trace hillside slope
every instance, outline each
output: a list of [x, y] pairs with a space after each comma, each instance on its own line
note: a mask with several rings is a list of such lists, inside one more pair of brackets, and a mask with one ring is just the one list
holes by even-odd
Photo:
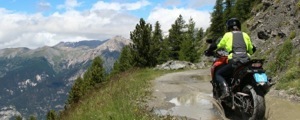
[[300, 21], [300, 0], [263, 0], [262, 2], [253, 8], [252, 12], [253, 16], [246, 23], [247, 27], [250, 32], [251, 38], [256, 46], [258, 47], [258, 51], [255, 53], [254, 57], [263, 58], [267, 60], [266, 67], [268, 72], [278, 83], [276, 87], [278, 89], [286, 89], [290, 93], [292, 93], [300, 95], [300, 72], [298, 68], [300, 67]]
[[[255, 5], [252, 9], [251, 13], [251, 17], [242, 24], [242, 31], [248, 33], [253, 43], [257, 48], [257, 50], [252, 57], [255, 58], [266, 59], [264, 66], [267, 72], [270, 77], [277, 82], [275, 88], [280, 90], [284, 90], [288, 93], [295, 95], [300, 96], [300, 34], [300, 0], [262, 0], [262, 2]], [[207, 36], [199, 43], [200, 49], [199, 51], [201, 55], [207, 49], [208, 45], [205, 41], [205, 39], [208, 39]], [[206, 62], [210, 60], [206, 57], [202, 57], [200, 61]]]

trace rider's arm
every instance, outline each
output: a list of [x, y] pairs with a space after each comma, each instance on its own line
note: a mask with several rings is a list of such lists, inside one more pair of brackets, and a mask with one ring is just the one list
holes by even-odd
[[211, 43], [208, 49], [208, 51], [215, 51], [213, 50], [217, 49], [217, 45], [214, 41], [213, 43]]
[[226, 32], [220, 41], [217, 46], [217, 49], [223, 49], [221, 48], [228, 50], [226, 51], [231, 51], [227, 49], [230, 48], [229, 46], [225, 44], [228, 44], [229, 41], [232, 37], [232, 33], [228, 32], [227, 33]]
[[247, 54], [248, 52], [251, 56], [253, 53], [253, 47], [250, 37], [249, 38], [248, 34], [244, 33], [243, 37], [244, 36], [245, 43], [246, 41], [247, 49]]

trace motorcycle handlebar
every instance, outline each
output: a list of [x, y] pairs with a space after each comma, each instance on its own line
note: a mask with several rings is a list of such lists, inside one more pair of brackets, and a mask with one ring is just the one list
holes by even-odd
[[228, 56], [228, 52], [224, 50], [211, 51], [207, 50], [205, 52], [205, 56], [209, 56], [208, 57], [212, 56], [217, 57], [221, 57]]

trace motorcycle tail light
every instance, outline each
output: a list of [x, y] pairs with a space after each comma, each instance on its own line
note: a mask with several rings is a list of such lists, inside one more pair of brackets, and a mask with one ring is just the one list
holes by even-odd
[[252, 67], [258, 68], [262, 67], [262, 63], [252, 63]]

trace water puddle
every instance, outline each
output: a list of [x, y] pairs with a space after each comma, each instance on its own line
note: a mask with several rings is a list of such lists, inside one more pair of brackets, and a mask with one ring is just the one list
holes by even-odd
[[182, 116], [188, 116], [188, 119], [207, 120], [217, 120], [221, 119], [220, 115], [220, 110], [216, 109], [216, 107], [214, 107], [214, 101], [211, 94], [201, 93], [193, 93], [195, 94], [190, 94], [174, 98], [169, 101], [171, 103], [175, 105], [168, 110], [162, 109], [154, 111], [158, 114], [163, 115]]
[[[200, 70], [196, 71], [191, 71], [175, 73], [166, 75], [159, 78], [154, 82], [154, 90], [153, 95], [156, 97], [149, 104], [153, 109], [156, 114], [164, 116], [169, 115], [174, 116], [178, 116], [181, 118], [191, 120], [223, 120], [225, 118], [222, 109], [212, 96], [212, 87], [208, 80], [210, 80], [209, 71]], [[296, 103], [267, 95], [266, 98], [266, 120], [300, 120], [300, 103]], [[239, 116], [232, 116], [231, 119], [240, 119]]]
[[270, 120], [300, 120], [300, 103], [296, 103], [289, 101], [274, 97], [270, 96], [267, 96], [266, 99], [266, 105], [267, 109], [266, 114], [266, 118]]

